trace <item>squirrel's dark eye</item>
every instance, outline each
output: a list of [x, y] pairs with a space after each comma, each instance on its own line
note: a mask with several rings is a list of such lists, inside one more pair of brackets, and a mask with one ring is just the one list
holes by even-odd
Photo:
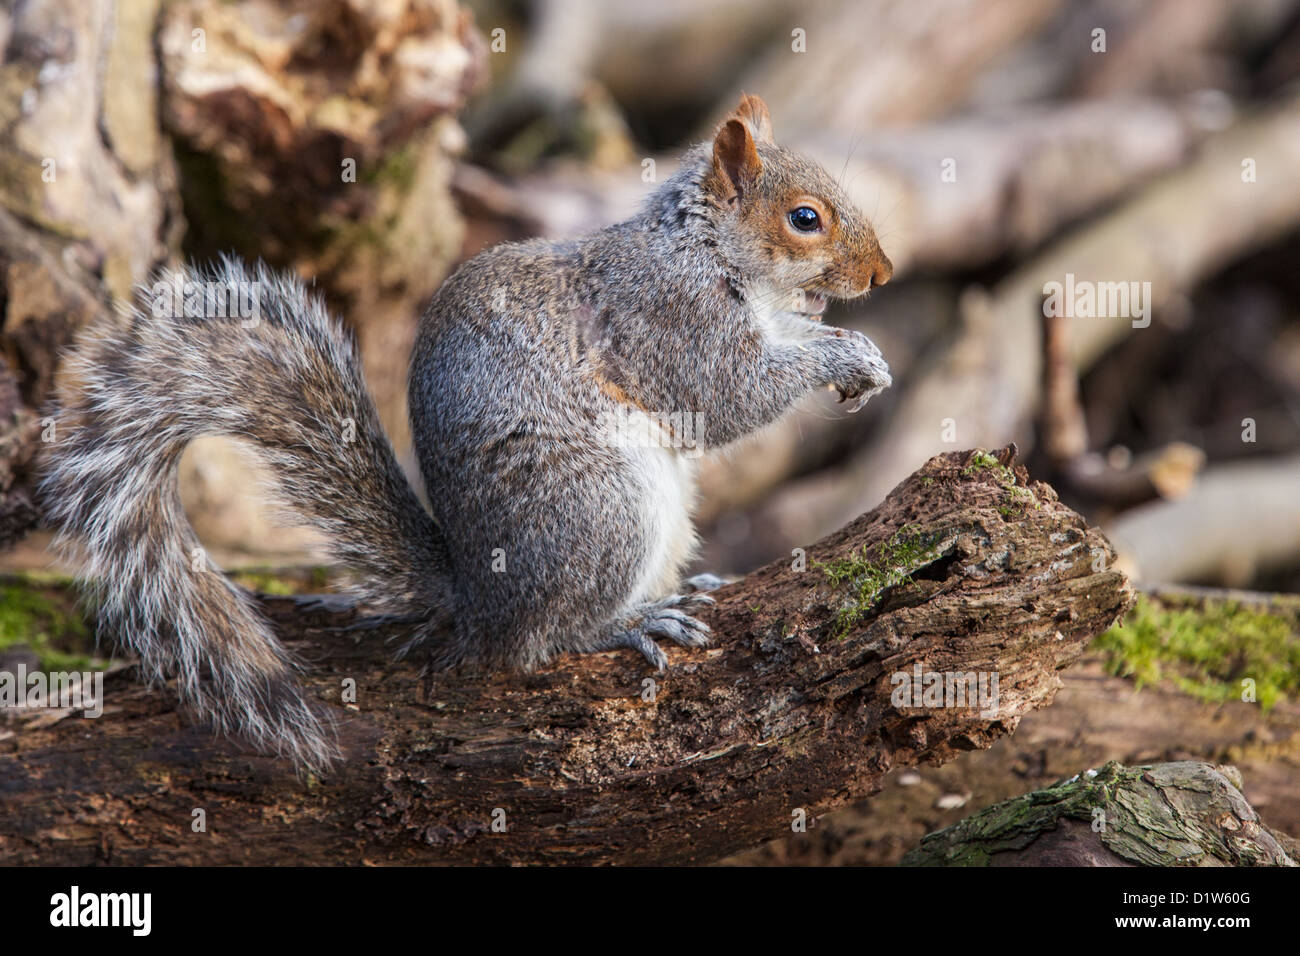
[[816, 211], [809, 207], [805, 206], [794, 209], [788, 216], [793, 227], [801, 231], [808, 232], [817, 230], [820, 225], [820, 220]]

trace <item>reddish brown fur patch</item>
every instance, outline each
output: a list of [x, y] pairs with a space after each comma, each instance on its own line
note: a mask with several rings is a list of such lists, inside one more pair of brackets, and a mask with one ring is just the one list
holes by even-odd
[[764, 101], [759, 97], [743, 93], [740, 102], [732, 115], [748, 123], [755, 139], [762, 142], [773, 142], [773, 129], [769, 111]]
[[719, 130], [714, 142], [713, 161], [714, 169], [722, 181], [730, 187], [732, 194], [745, 194], [757, 180], [762, 171], [762, 165], [751, 130], [744, 122], [733, 117], [727, 120]]
[[644, 412], [648, 410], [642, 404], [631, 396], [619, 385], [599, 375], [593, 375], [600, 390], [617, 403], [638, 409]]
[[[893, 267], [880, 248], [870, 224], [862, 220], [840, 188], [817, 166], [775, 146], [772, 140], [772, 123], [766, 106], [760, 98], [743, 94], [739, 104], [718, 130], [713, 145], [713, 163], [704, 180], [705, 189], [728, 204], [740, 203], [746, 227], [756, 247], [774, 259], [788, 262], [784, 274], [807, 266], [808, 280], [836, 297], [851, 297], [888, 281]], [[806, 234], [790, 224], [790, 213], [804, 204], [817, 210], [822, 228]]]

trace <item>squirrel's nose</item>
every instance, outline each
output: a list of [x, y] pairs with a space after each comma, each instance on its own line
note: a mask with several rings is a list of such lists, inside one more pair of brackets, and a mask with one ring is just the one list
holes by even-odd
[[892, 276], [892, 264], [888, 258], [882, 252], [876, 257], [874, 272], [871, 278], [872, 287], [882, 286], [888, 282]]
[[862, 294], [876, 287], [886, 284], [892, 276], [893, 267], [891, 262], [881, 251], [877, 251], [863, 262], [859, 274], [861, 284], [856, 294]]

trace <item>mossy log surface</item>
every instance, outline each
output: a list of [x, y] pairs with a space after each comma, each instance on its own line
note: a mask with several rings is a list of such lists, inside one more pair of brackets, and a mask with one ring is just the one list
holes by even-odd
[[[1010, 447], [998, 453], [960, 452], [937, 456], [897, 487], [881, 506], [808, 548], [803, 571], [798, 557], [766, 566], [717, 592], [717, 605], [702, 613], [716, 635], [707, 651], [669, 648], [670, 670], [659, 676], [628, 652], [565, 658], [532, 674], [444, 675], [427, 682], [415, 663], [390, 660], [392, 630], [344, 630], [357, 612], [330, 603], [267, 597], [263, 603], [290, 647], [311, 664], [306, 679], [337, 718], [347, 760], [325, 779], [299, 779], [282, 763], [190, 726], [167, 691], [146, 689], [124, 671], [108, 677], [104, 717], [20, 725], [0, 743], [0, 863], [618, 863], [673, 864], [710, 862], [788, 831], [801, 811], [813, 817], [874, 792], [888, 770], [922, 761], [939, 763], [1013, 731], [1022, 715], [1051, 701], [1060, 684], [1057, 673], [1131, 606], [1134, 594], [1123, 575], [1109, 568], [1110, 546], [1044, 484], [1028, 482]], [[921, 667], [928, 673], [997, 675], [996, 707], [895, 704], [896, 679]], [[356, 680], [355, 705], [339, 703], [348, 678]], [[196, 809], [204, 810], [206, 832], [193, 831]]]
[[1051, 786], [987, 808], [959, 823], [928, 835], [901, 861], [904, 866], [1045, 866], [1297, 866], [1295, 840], [1267, 828], [1241, 793], [1242, 780], [1235, 768], [1193, 761], [1126, 767], [1114, 761]]

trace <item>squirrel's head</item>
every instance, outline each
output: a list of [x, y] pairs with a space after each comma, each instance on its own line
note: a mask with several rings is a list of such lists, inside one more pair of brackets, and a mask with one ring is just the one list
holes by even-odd
[[737, 108], [719, 127], [712, 145], [711, 165], [701, 182], [720, 209], [718, 228], [722, 254], [745, 276], [758, 278], [767, 293], [794, 302], [790, 310], [815, 314], [824, 310], [827, 297], [849, 299], [889, 281], [893, 267], [882, 251], [871, 224], [823, 167], [773, 142], [772, 124], [767, 107], [757, 96], [743, 95]]

